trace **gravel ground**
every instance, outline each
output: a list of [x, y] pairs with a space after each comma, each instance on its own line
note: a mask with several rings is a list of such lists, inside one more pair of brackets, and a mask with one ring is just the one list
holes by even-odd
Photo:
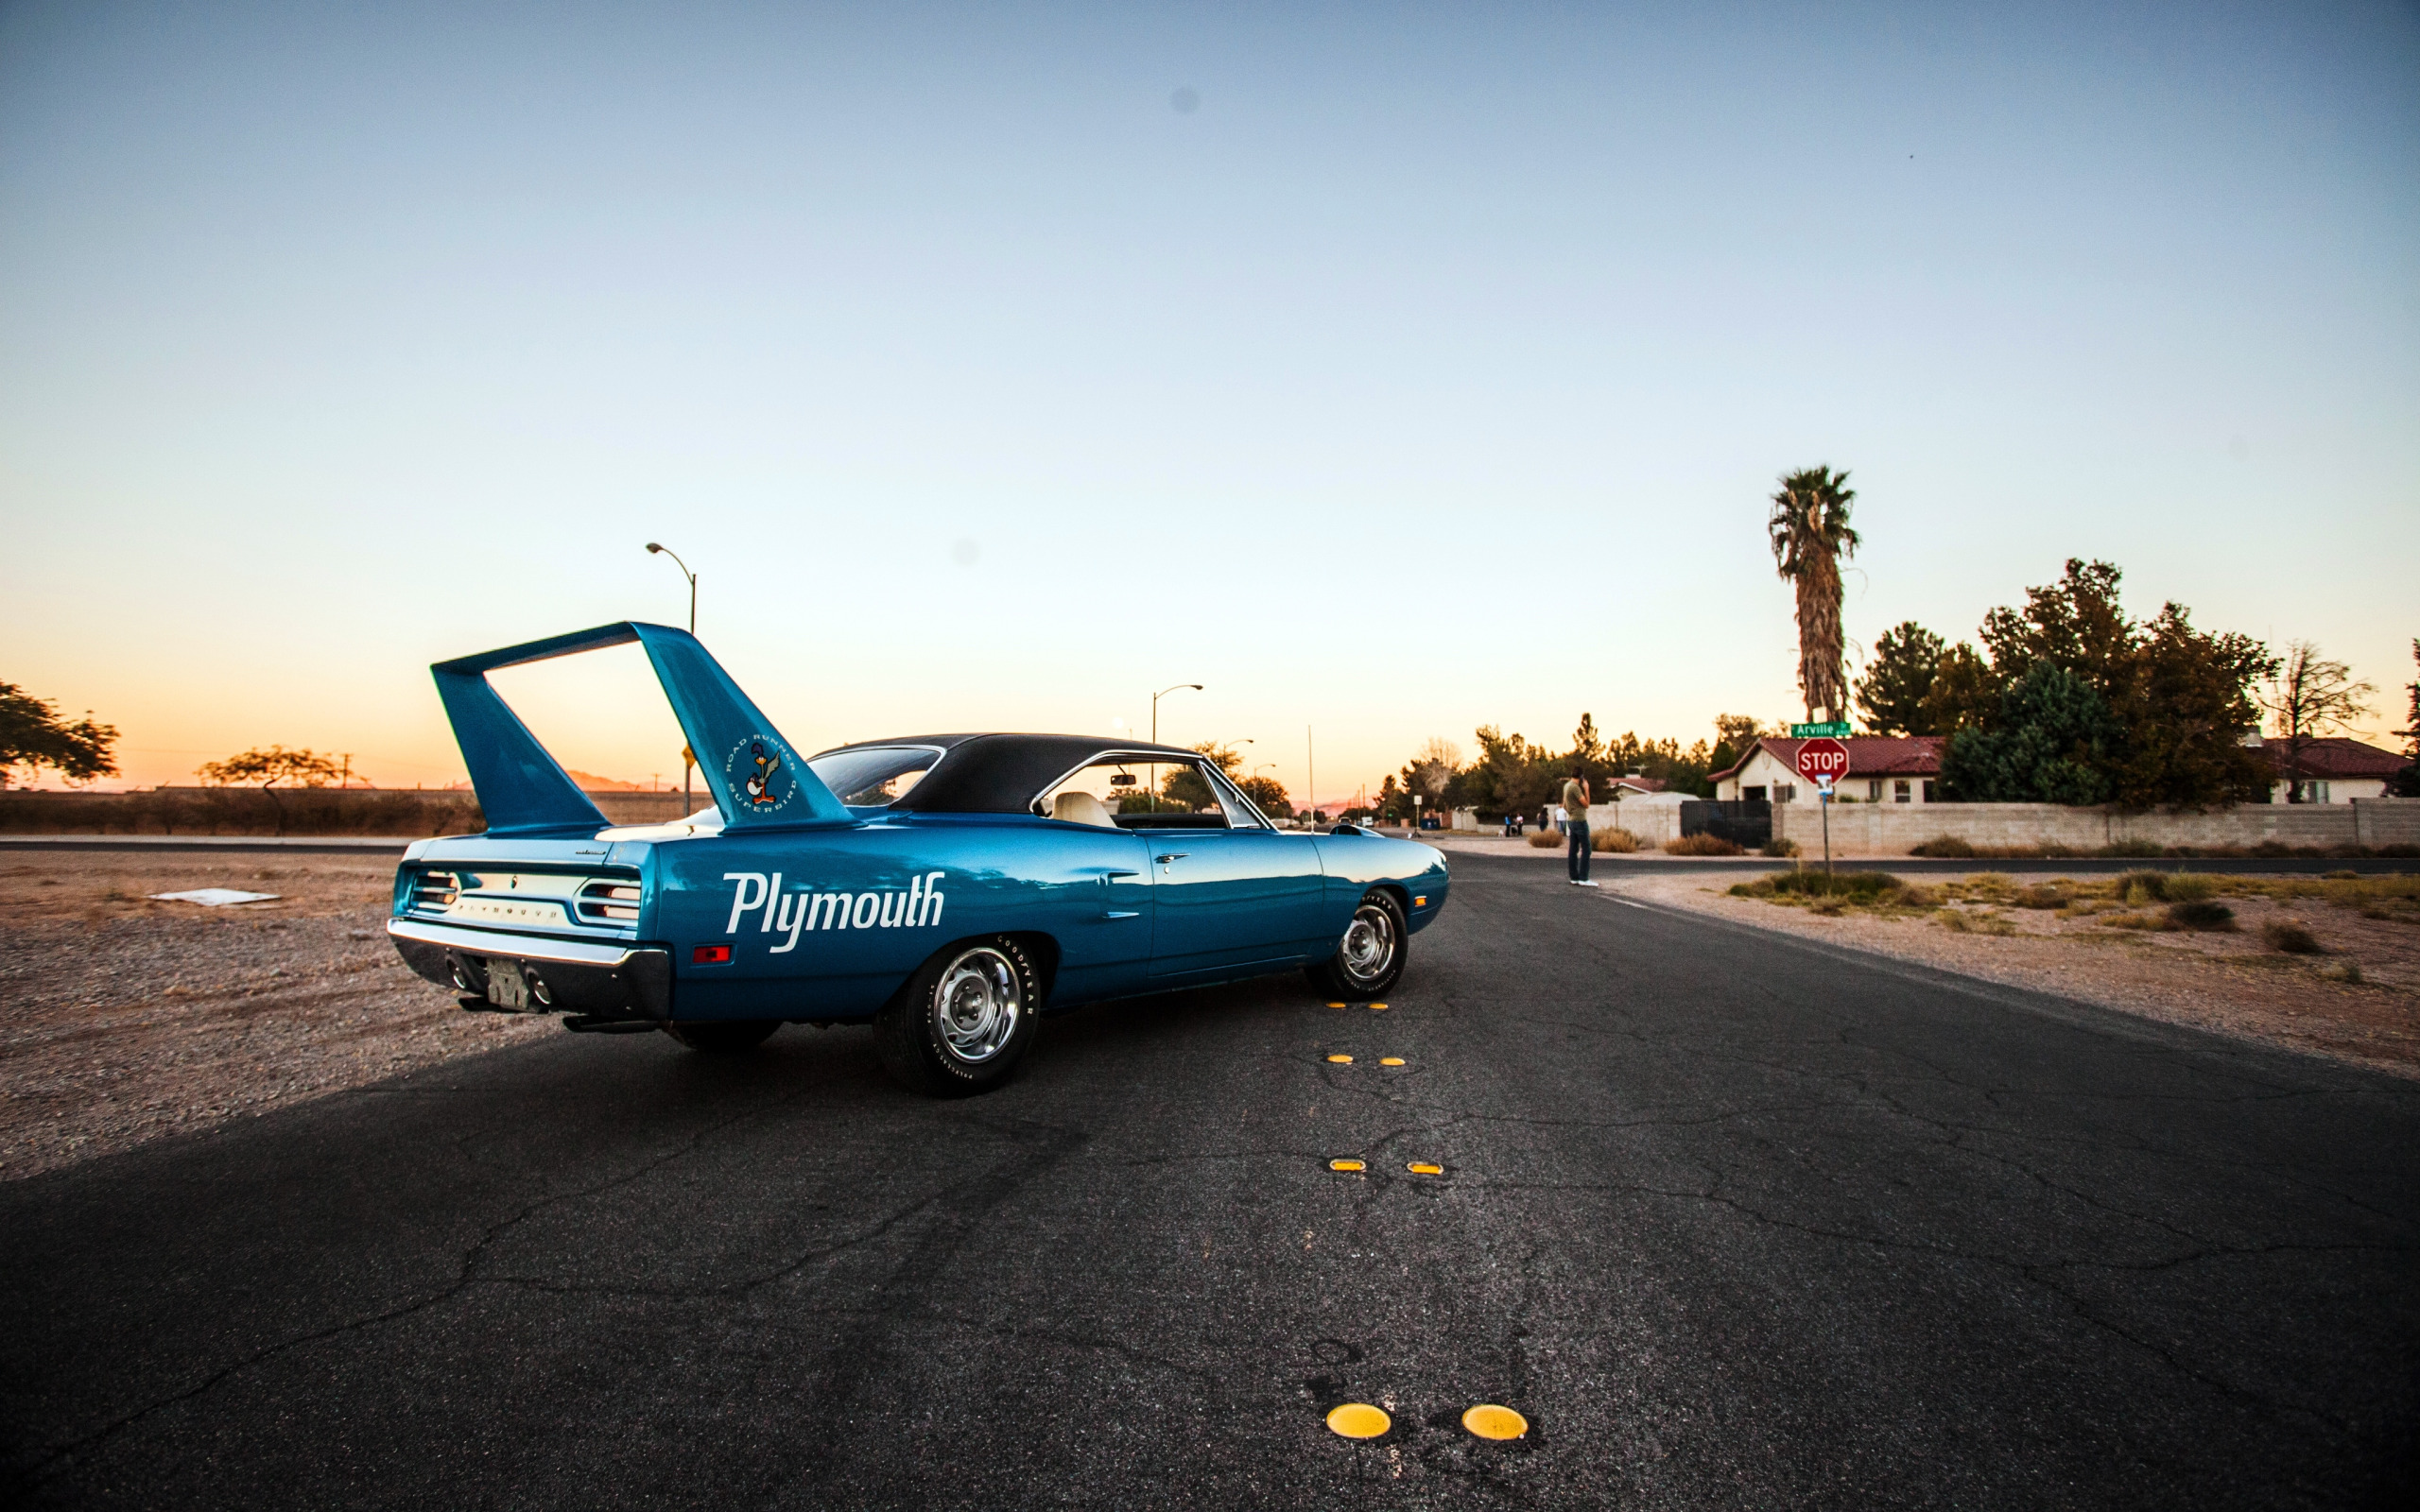
[[[0, 1028], [0, 1178], [16, 1178], [174, 1133], [189, 1132], [561, 1029], [549, 1019], [468, 1013], [403, 966], [383, 935], [393, 872], [392, 858], [9, 853], [0, 860], [0, 984], [11, 1009]], [[207, 886], [282, 894], [280, 902], [215, 909], [148, 900], [147, 894]]]
[[[1672, 906], [2091, 1003], [2145, 1017], [2273, 1042], [2420, 1079], [2420, 908], [2398, 902], [2378, 919], [2322, 899], [2228, 893], [2221, 899], [2237, 915], [2237, 933], [2169, 933], [2110, 927], [2113, 912], [2075, 917], [2009, 904], [2018, 887], [1995, 888], [1989, 872], [1926, 876], [1921, 885], [1948, 898], [1965, 929], [1946, 927], [1937, 911], [1896, 917], [1852, 909], [1829, 918], [1802, 905], [1728, 895], [1732, 875], [1704, 875], [1624, 879], [1607, 884], [1606, 894]], [[2272, 919], [2299, 922], [2315, 936], [2324, 954], [2293, 956], [2266, 948], [2261, 926]], [[2108, 890], [2106, 878], [2067, 884], [2079, 895]]]

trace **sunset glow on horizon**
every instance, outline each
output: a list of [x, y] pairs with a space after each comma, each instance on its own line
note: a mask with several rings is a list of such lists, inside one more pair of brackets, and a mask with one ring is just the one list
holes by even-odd
[[[1858, 645], [1910, 617], [1955, 641], [2077, 557], [2118, 562], [2136, 614], [2180, 600], [2202, 627], [2315, 642], [2379, 687], [2371, 739], [2397, 726], [2420, 617], [2409, 582], [2420, 535], [2420, 19], [2407, 9], [1651, 13], [1343, 8], [1305, 15], [1092, 9], [100, 8], [37, 3], [0, 10], [0, 679], [120, 728], [120, 787], [190, 782], [201, 762], [270, 742], [342, 755], [378, 785], [445, 787], [464, 775], [426, 669], [435, 661], [626, 618], [685, 624], [689, 591], [657, 540], [699, 571], [699, 636], [799, 748], [902, 733], [993, 729], [1148, 734], [1155, 689], [1164, 742], [1237, 741], [1300, 800], [1315, 739], [1319, 800], [1333, 810], [1441, 735], [1472, 754], [1482, 723], [1562, 745], [1585, 711], [1605, 732], [1709, 739], [1717, 713], [1798, 717], [1791, 600], [1764, 543], [1765, 502], [1781, 472], [1830, 462], [1859, 490], [1845, 620]], [[634, 646], [496, 675], [565, 766], [678, 788], [681, 736]]]

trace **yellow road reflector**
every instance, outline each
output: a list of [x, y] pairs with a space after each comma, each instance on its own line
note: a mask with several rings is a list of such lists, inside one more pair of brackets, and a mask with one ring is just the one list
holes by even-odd
[[1331, 1002], [1326, 1005], [1332, 1008], [1344, 1008], [1348, 1006], [1347, 1003], [1340, 1002]]
[[1325, 1057], [1330, 1063], [1344, 1064], [1351, 1064], [1354, 1058], [1351, 1055], [1334, 1054]]
[[1366, 1170], [1364, 1161], [1354, 1159], [1339, 1159], [1329, 1161], [1331, 1170], [1347, 1173], [1357, 1173]]
[[1403, 1057], [1381, 1057], [1380, 1062], [1381, 1066], [1393, 1067], [1400, 1067], [1408, 1064]]
[[1389, 1005], [1384, 1003], [1373, 1003], [1369, 1005], [1373, 1011], [1384, 1011], [1388, 1009]]
[[1442, 1175], [1443, 1170], [1443, 1166], [1434, 1163], [1415, 1161], [1408, 1163], [1407, 1170], [1412, 1174], [1428, 1175]]
[[1471, 1407], [1462, 1415], [1461, 1421], [1466, 1430], [1479, 1437], [1499, 1440], [1514, 1439], [1524, 1436], [1530, 1424], [1521, 1414], [1501, 1405], [1482, 1403]]
[[1331, 1431], [1341, 1436], [1359, 1439], [1378, 1436], [1388, 1432], [1392, 1425], [1389, 1414], [1374, 1405], [1355, 1402], [1340, 1405], [1328, 1414], [1325, 1420]]

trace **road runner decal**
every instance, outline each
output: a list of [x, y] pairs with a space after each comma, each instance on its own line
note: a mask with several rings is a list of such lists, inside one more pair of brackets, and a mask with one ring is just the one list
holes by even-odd
[[803, 932], [830, 929], [924, 928], [940, 924], [946, 900], [937, 884], [946, 873], [937, 869], [912, 879], [908, 888], [859, 892], [819, 892], [810, 886], [785, 895], [782, 873], [724, 873], [723, 880], [736, 884], [726, 933], [736, 934], [744, 918], [755, 918], [759, 933], [785, 935], [783, 941], [770, 947], [770, 954], [793, 952]]

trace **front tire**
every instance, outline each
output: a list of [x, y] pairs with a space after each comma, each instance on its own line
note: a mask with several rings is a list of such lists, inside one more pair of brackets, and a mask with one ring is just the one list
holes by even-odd
[[665, 1024], [664, 1031], [685, 1048], [703, 1053], [728, 1055], [744, 1054], [759, 1047], [781, 1026], [779, 1021], [725, 1021]]
[[963, 1096], [988, 1091], [1007, 1080], [1031, 1041], [1040, 998], [1037, 974], [1026, 951], [1010, 937], [1000, 936], [952, 945], [930, 959], [875, 1017], [874, 1044], [887, 1072], [909, 1090], [936, 1097]]
[[1324, 993], [1341, 999], [1372, 999], [1390, 991], [1401, 976], [1408, 960], [1408, 930], [1401, 906], [1391, 894], [1381, 889], [1370, 892], [1361, 900], [1334, 956], [1305, 971], [1312, 984]]

